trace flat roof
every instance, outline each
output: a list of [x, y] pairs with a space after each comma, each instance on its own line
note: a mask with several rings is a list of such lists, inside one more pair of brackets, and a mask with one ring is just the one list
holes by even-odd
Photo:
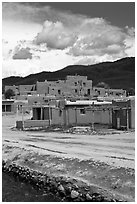
[[107, 105], [112, 104], [112, 102], [106, 101], [97, 101], [93, 100], [95, 101], [91, 100], [93, 101], [89, 100], [78, 100], [73, 102], [71, 101], [66, 101], [66, 105], [94, 105], [92, 104], [97, 105]]
[[28, 103], [28, 100], [15, 100], [15, 103], [21, 102], [24, 103]]
[[16, 100], [12, 99], [2, 99], [2, 102], [14, 102]]

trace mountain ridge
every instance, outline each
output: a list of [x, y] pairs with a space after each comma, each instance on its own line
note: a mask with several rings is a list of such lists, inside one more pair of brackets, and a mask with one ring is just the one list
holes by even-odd
[[5, 85], [9, 85], [34, 84], [38, 81], [43, 81], [47, 80], [51, 81], [58, 80], [63, 80], [65, 79], [67, 75], [80, 75], [87, 76], [88, 80], [93, 80], [93, 86], [102, 81], [106, 83], [112, 88], [120, 88], [124, 89], [135, 88], [135, 58], [133, 57], [126, 57], [128, 58], [123, 58], [119, 60], [112, 62], [104, 62], [92, 65], [71, 65], [64, 67], [64, 68], [57, 71], [52, 72], [48, 71], [43, 71], [35, 74], [31, 74], [25, 77], [13, 76], [2, 79], [2, 83], [3, 87], [3, 89]]

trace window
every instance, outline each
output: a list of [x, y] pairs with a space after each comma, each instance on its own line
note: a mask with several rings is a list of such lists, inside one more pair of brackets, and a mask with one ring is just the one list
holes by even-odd
[[75, 86], [77, 86], [77, 82], [75, 82]]
[[83, 86], [86, 86], [86, 84], [87, 83], [83, 82]]
[[98, 91], [99, 96], [100, 95], [100, 91]]
[[75, 93], [77, 93], [77, 89], [75, 89]]
[[43, 100], [46, 102], [44, 103], [48, 103], [48, 100], [47, 99]]
[[62, 110], [59, 110], [59, 117], [63, 116], [62, 115]]
[[90, 89], [87, 89], [87, 94], [90, 95]]
[[2, 112], [5, 112], [5, 105], [2, 105]]
[[61, 94], [61, 90], [58, 90], [58, 94]]
[[86, 114], [86, 113], [85, 109], [80, 109], [80, 114]]
[[6, 105], [6, 112], [11, 112], [11, 105]]

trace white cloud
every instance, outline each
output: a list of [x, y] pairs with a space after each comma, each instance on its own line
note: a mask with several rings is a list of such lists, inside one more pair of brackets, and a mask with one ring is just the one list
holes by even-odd
[[24, 48], [26, 49], [22, 48], [16, 52], [13, 56], [12, 58], [15, 59], [32, 59], [32, 53], [30, 52], [30, 48]]
[[44, 23], [42, 32], [38, 33], [38, 34], [35, 41], [36, 44], [46, 43], [47, 47], [55, 49], [64, 49], [70, 46], [72, 46], [75, 41], [75, 37], [71, 31], [70, 31], [66, 28], [64, 26], [61, 22], [58, 22], [54, 23], [50, 21], [45, 21]]
[[[110, 55], [110, 58], [114, 58], [118, 57], [127, 57], [131, 49], [134, 57], [133, 47], [133, 43], [134, 39], [134, 28], [128, 28], [122, 29], [116, 26], [111, 25], [111, 24], [102, 18], [88, 18], [82, 17], [78, 17], [79, 21], [78, 25], [74, 27], [74, 26], [67, 28], [67, 26], [60, 21], [55, 22], [49, 21], [45, 21], [43, 27], [42, 31], [36, 36], [35, 42], [38, 44], [42, 43], [46, 43], [47, 47], [54, 49], [64, 49], [68, 47], [70, 48], [68, 54], [75, 56], [92, 56], [97, 55], [100, 57], [106, 55]], [[78, 16], [73, 16], [75, 22]], [[127, 45], [130, 46], [127, 51]]]
[[[3, 76], [18, 75], [24, 76], [33, 73], [44, 71], [54, 71], [71, 64], [93, 64], [105, 61], [113, 61], [124, 57], [135, 56], [135, 29], [127, 26], [123, 29], [116, 26], [111, 25], [111, 23], [102, 18], [92, 18], [82, 15], [74, 14], [53, 9], [49, 6], [39, 7], [33, 7], [29, 4], [27, 5], [15, 3], [4, 3], [3, 12], [3, 34]], [[26, 52], [25, 55], [25, 59], [12, 59], [14, 55], [18, 53], [19, 50], [28, 48], [30, 53], [32, 53], [32, 59], [27, 59]], [[24, 55], [21, 51], [21, 55]], [[18, 58], [23, 58], [19, 56]]]
[[2, 71], [2, 77], [4, 77], [14, 75], [26, 76], [33, 73], [37, 73], [43, 71], [56, 71], [69, 65], [74, 63], [77, 59], [78, 58], [74, 58], [67, 54], [66, 55], [67, 50], [51, 50], [47, 52], [42, 52], [37, 50], [35, 53], [33, 58], [32, 59], [22, 60], [24, 59], [20, 60], [19, 59], [13, 60], [12, 58], [6, 59], [8, 60], [3, 60]]

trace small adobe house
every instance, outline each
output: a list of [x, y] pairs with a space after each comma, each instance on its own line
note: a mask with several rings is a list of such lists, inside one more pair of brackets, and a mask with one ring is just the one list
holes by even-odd
[[66, 115], [66, 125], [89, 125], [94, 123], [99, 124], [104, 124], [111, 125], [112, 121], [112, 117], [110, 109], [112, 102], [104, 102], [85, 100], [80, 100], [76, 101], [66, 101], [65, 107]]
[[114, 110], [112, 112], [112, 128], [119, 129], [134, 129], [135, 127], [135, 98], [129, 98], [125, 100], [122, 100], [112, 101], [112, 105], [115, 106]]
[[2, 113], [14, 113], [14, 100], [12, 99], [3, 99], [2, 102]]
[[112, 123], [112, 115], [110, 109], [111, 104], [112, 106], [112, 102], [104, 102], [80, 100], [76, 101], [59, 100], [55, 103], [57, 104], [36, 104], [32, 106], [32, 118], [28, 120], [21, 122], [23, 121], [17, 121], [17, 128], [33, 128], [38, 127], [42, 128], [47, 127], [53, 125], [62, 126], [83, 125], [90, 125], [94, 123], [103, 124], [107, 124], [111, 125]]
[[71, 101], [63, 99], [64, 100], [49, 100], [37, 101], [37, 103], [33, 103], [32, 108], [32, 118], [28, 120], [22, 121], [17, 121], [17, 128], [45, 128], [45, 127], [57, 125], [58, 126], [63, 126], [86, 125], [90, 125], [97, 124], [108, 125], [115, 129], [123, 129], [135, 128], [135, 101], [133, 98], [132, 100], [128, 98], [128, 99], [111, 101], [79, 100], [75, 100]]

